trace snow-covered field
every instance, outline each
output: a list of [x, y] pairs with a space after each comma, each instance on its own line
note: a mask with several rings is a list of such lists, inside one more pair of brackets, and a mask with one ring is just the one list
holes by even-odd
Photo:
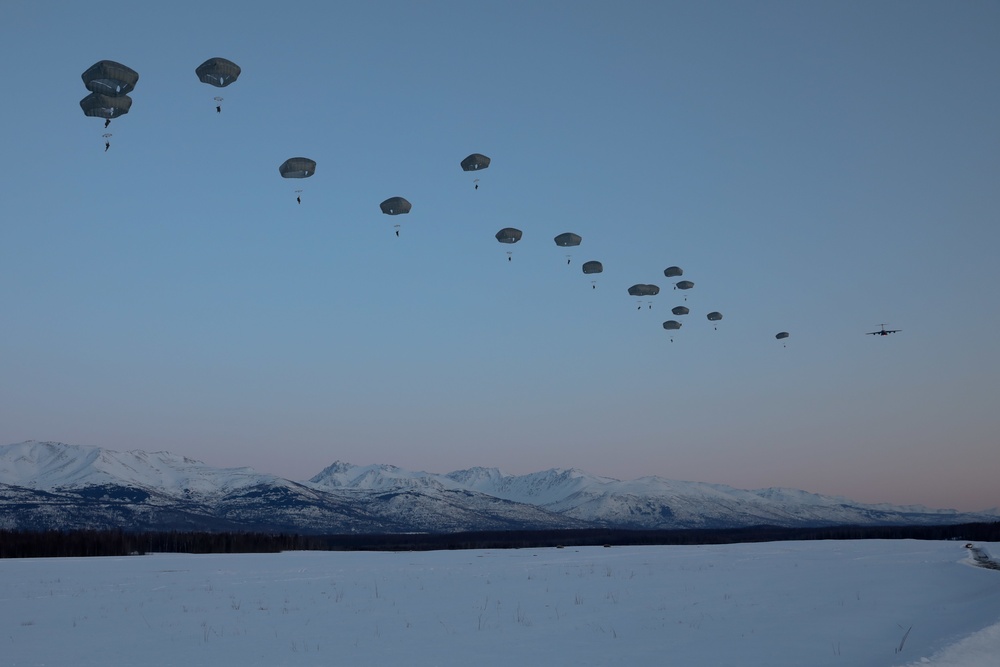
[[[152, 555], [121, 558], [0, 560], [0, 665], [477, 665], [588, 665], [881, 666], [914, 665], [996, 667], [1000, 657], [1000, 572], [974, 567], [962, 542], [900, 541], [792, 542], [710, 546], [668, 546], [420, 552], [297, 552], [261, 555]], [[999, 544], [977, 544], [996, 557]]]

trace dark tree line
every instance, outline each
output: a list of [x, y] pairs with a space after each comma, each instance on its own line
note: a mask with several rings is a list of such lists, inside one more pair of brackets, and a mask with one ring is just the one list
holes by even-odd
[[272, 533], [226, 532], [213, 533], [172, 531], [166, 532], [131, 532], [118, 530], [24, 531], [0, 530], [0, 558], [106, 556], [141, 555], [149, 553], [274, 553], [287, 550], [299, 550], [307, 548], [299, 544], [299, 536]]
[[108, 556], [139, 555], [150, 553], [270, 553], [299, 550], [350, 551], [409, 551], [593, 546], [718, 544], [805, 540], [913, 539], [932, 540], [960, 540], [974, 542], [1000, 542], [1000, 522], [934, 526], [844, 526], [801, 528], [760, 527], [733, 529], [631, 530], [597, 529], [531, 531], [494, 531], [436, 534], [305, 535], [261, 532], [132, 532], [121, 530], [22, 531], [0, 530], [0, 558]]

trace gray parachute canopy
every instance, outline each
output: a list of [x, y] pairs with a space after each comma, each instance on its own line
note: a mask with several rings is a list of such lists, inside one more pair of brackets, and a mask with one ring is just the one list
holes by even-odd
[[294, 157], [287, 160], [279, 167], [279, 171], [282, 177], [287, 178], [306, 178], [311, 176], [315, 173], [316, 167], [316, 162], [308, 158], [300, 157]]
[[687, 315], [690, 311], [688, 307], [682, 306], [678, 306], [671, 309], [672, 314], [680, 316], [681, 315]]
[[651, 296], [659, 294], [659, 287], [651, 284], [636, 284], [628, 288], [628, 293], [632, 296]]
[[113, 97], [96, 93], [91, 93], [80, 101], [80, 105], [86, 116], [112, 119], [128, 113], [132, 103], [132, 99], [126, 95], [122, 95]]
[[694, 283], [688, 280], [684, 280], [676, 283], [675, 285], [675, 289], [679, 289], [684, 290], [690, 289], [694, 287]]
[[83, 81], [88, 90], [92, 92], [113, 97], [125, 95], [133, 90], [138, 80], [139, 76], [137, 72], [126, 66], [110, 60], [103, 60], [94, 64], [82, 74]]
[[789, 337], [789, 333], [783, 331], [775, 335], [775, 338], [781, 340], [779, 339], [784, 339]]
[[669, 320], [662, 323], [663, 328], [667, 330], [676, 330], [681, 328], [682, 324], [675, 320]]
[[554, 238], [556, 245], [563, 247], [579, 246], [583, 238], [574, 233], [567, 232], [559, 235]]
[[396, 196], [398, 197], [392, 197], [380, 203], [380, 208], [383, 214], [392, 215], [405, 214], [409, 213], [412, 207], [410, 202], [404, 198]]
[[603, 266], [601, 262], [597, 261], [586, 261], [582, 266], [582, 270], [584, 274], [588, 274], [603, 273]]
[[195, 72], [201, 82], [222, 88], [227, 86], [236, 81], [241, 72], [241, 68], [233, 62], [226, 59], [216, 57], [207, 60], [196, 68]]
[[495, 235], [497, 240], [502, 243], [512, 244], [518, 242], [522, 237], [522, 232], [518, 229], [509, 227], [501, 230]]
[[714, 311], [707, 314], [707, 319], [710, 321], [718, 321], [724, 318], [721, 313], [717, 311]]
[[675, 277], [683, 275], [683, 268], [676, 266], [671, 266], [664, 270], [664, 275], [667, 277]]
[[492, 159], [480, 153], [473, 153], [461, 161], [461, 166], [464, 171], [473, 171], [488, 168]]

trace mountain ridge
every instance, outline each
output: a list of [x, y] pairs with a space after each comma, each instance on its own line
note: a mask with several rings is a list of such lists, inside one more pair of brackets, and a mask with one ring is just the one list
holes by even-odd
[[306, 481], [293, 481], [247, 467], [217, 468], [171, 452], [117, 451], [99, 447], [50, 442], [27, 441], [0, 447], [0, 528], [47, 529], [122, 527], [131, 530], [186, 529], [284, 531], [326, 533], [454, 532], [488, 530], [588, 528], [648, 529], [731, 528], [767, 525], [790, 527], [844, 525], [925, 525], [1000, 521], [1000, 511], [962, 512], [950, 509], [858, 503], [847, 498], [776, 487], [746, 491], [719, 484], [672, 480], [654, 475], [626, 481], [599, 476], [574, 468], [553, 468], [523, 475], [506, 475], [497, 468], [477, 467], [442, 474], [407, 470], [388, 464], [358, 466], [337, 460]]

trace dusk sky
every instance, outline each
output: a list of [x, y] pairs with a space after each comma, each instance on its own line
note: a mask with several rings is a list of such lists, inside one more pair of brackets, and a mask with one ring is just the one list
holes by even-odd
[[[438, 472], [488, 465], [515, 475], [560, 466], [625, 480], [650, 475], [752, 488], [783, 486], [866, 501], [973, 510], [1000, 507], [1000, 3], [988, 1], [688, 2], [232, 2], [96, 3], [5, 0], [0, 6], [0, 53], [8, 70], [0, 185], [0, 445], [35, 439], [117, 449], [169, 450], [220, 467], [244, 466], [302, 481], [336, 460]], [[107, 58], [139, 72], [131, 111], [109, 125], [82, 114], [83, 70]], [[231, 59], [243, 68], [239, 80], [222, 90], [199, 82], [193, 70], [211, 56]], [[298, 155], [318, 162], [314, 177], [281, 179], [280, 163]], [[378, 203], [396, 195], [413, 203], [408, 215], [383, 216]], [[493, 159], [487, 170], [464, 173], [458, 163], [474, 151]], [[695, 288], [678, 292], [662, 271], [680, 265]], [[633, 283], [657, 284], [660, 294], [640, 301], [626, 292]], [[504, 226], [523, 230], [521, 242], [503, 246], [493, 236]], [[566, 231], [583, 236], [577, 248], [558, 248], [552, 238]], [[603, 274], [583, 275], [586, 260], [602, 261]], [[868, 337], [882, 324], [900, 333]]]

